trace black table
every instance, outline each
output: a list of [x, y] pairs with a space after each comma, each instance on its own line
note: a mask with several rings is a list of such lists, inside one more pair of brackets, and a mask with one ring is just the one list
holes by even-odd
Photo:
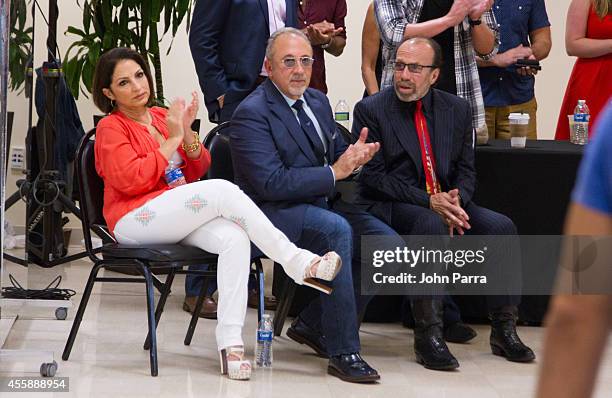
[[476, 147], [477, 188], [474, 197], [476, 203], [509, 216], [517, 226], [519, 234], [530, 235], [553, 235], [562, 233], [565, 215], [584, 147], [564, 141], [540, 140], [542, 141], [528, 140], [525, 149], [510, 148], [510, 142], [506, 140], [491, 140], [488, 145]]
[[[506, 215], [514, 221], [520, 235], [562, 235], [566, 212], [584, 147], [572, 144], [567, 141], [539, 140], [528, 140], [525, 149], [513, 149], [508, 140], [491, 140], [488, 145], [476, 147], [477, 188], [474, 197], [475, 203]], [[530, 324], [539, 324], [545, 314], [548, 303], [548, 296], [524, 296], [520, 308], [520, 317], [523, 322]], [[466, 319], [479, 319], [487, 312], [483, 300], [472, 297], [456, 297]]]

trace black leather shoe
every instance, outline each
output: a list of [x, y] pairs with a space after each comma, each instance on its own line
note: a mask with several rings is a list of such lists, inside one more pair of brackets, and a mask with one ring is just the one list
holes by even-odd
[[334, 356], [329, 359], [328, 369], [328, 373], [341, 379], [348, 382], [359, 383], [367, 383], [374, 382], [380, 379], [380, 376], [376, 370], [369, 366], [367, 362], [361, 357], [359, 353], [354, 353], [350, 354], [345, 354]]
[[498, 311], [494, 311], [490, 313], [491, 321], [491, 327], [490, 344], [493, 354], [505, 357], [508, 361], [517, 362], [530, 362], [535, 359], [535, 355], [533, 351], [521, 341], [517, 333], [516, 328], [517, 311], [516, 307], [505, 307]]
[[477, 334], [475, 330], [469, 326], [460, 321], [449, 325], [445, 325], [443, 333], [444, 335], [444, 339], [448, 342], [461, 344], [466, 343], [475, 338]]
[[298, 317], [296, 317], [287, 331], [287, 336], [293, 340], [301, 344], [305, 344], [314, 350], [317, 355], [323, 358], [328, 358], [326, 347], [326, 341], [324, 336], [317, 332], [305, 323]]
[[415, 319], [414, 340], [414, 348], [417, 362], [421, 364], [426, 368], [434, 370], [450, 370], [458, 368], [459, 364], [456, 358], [450, 352], [443, 337], [442, 324], [442, 301], [429, 299], [411, 300], [412, 313]]

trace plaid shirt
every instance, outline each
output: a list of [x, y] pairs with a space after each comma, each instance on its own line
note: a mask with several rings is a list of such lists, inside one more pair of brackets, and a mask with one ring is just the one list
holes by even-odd
[[[393, 61], [397, 49], [404, 39], [404, 32], [407, 25], [417, 23], [419, 19], [425, 0], [374, 0], [376, 20], [383, 44], [382, 54], [384, 66], [381, 85], [381, 89], [393, 85]], [[470, 104], [472, 111], [473, 125], [477, 131], [486, 125], [484, 105], [476, 60], [476, 53], [472, 43], [472, 36], [467, 16], [464, 22], [454, 27], [455, 68], [457, 95], [467, 100]], [[494, 32], [495, 44], [491, 53], [477, 55], [486, 61], [491, 58], [497, 53], [499, 46], [499, 32], [493, 11], [489, 10], [483, 14], [483, 22]]]

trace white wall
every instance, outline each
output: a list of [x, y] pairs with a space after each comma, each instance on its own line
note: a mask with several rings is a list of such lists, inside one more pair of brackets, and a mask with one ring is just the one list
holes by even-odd
[[[543, 70], [537, 77], [536, 94], [539, 105], [538, 113], [539, 139], [553, 139], [558, 112], [564, 93], [565, 87], [575, 59], [566, 56], [564, 44], [565, 17], [570, 0], [547, 0], [546, 2], [553, 33], [553, 48], [550, 55], [542, 64]], [[348, 0], [348, 15], [346, 20], [348, 40], [344, 53], [340, 58], [327, 57], [326, 61], [330, 103], [334, 104], [342, 98], [347, 100], [352, 109], [355, 103], [361, 99], [363, 92], [363, 85], [360, 72], [361, 25], [370, 0]], [[168, 98], [179, 96], [187, 97], [192, 90], [200, 90], [189, 49], [185, 29], [181, 28], [175, 38], [171, 55], [162, 58], [162, 63], [165, 91]], [[76, 0], [62, 0], [58, 25], [58, 44], [63, 56], [74, 37], [63, 33], [69, 25], [80, 27], [82, 19], [81, 9], [76, 5]], [[24, 145], [26, 128], [27, 102], [24, 98], [9, 94], [8, 109], [16, 112], [13, 134], [12, 145]], [[93, 126], [92, 115], [99, 113], [90, 100], [82, 97], [78, 101], [79, 112], [86, 130]], [[46, 57], [43, 46], [46, 39], [46, 32], [41, 18], [37, 15], [36, 44], [36, 66], [40, 64]], [[24, 225], [24, 206], [20, 204], [7, 211], [7, 218], [15, 225]], [[7, 186], [7, 196], [15, 190], [15, 180], [21, 177], [19, 173], [11, 172]], [[209, 131], [211, 127], [204, 108], [200, 112], [200, 118], [206, 121], [201, 131]], [[166, 37], [162, 42], [161, 48], [164, 55], [170, 41]], [[80, 223], [72, 221], [71, 226], [78, 227]], [[40, 2], [46, 13], [46, 2]]]

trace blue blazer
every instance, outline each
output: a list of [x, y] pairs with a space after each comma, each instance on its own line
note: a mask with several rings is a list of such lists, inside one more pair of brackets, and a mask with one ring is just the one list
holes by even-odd
[[[217, 98], [225, 94], [224, 106], [234, 107], [252, 91], [255, 86], [255, 81], [260, 73], [265, 55], [265, 50], [270, 33], [267, 0], [198, 0], [195, 5], [189, 36], [189, 43], [196, 70], [209, 114], [209, 119], [213, 122], [217, 121], [219, 108]], [[286, 27], [297, 27], [297, 15], [296, 0], [286, 0]]]
[[[326, 197], [331, 197], [334, 193], [335, 182], [330, 167], [319, 166], [317, 160], [305, 134], [301, 128], [295, 115], [282, 95], [269, 79], [242, 102], [233, 114], [230, 129], [230, 143], [236, 184], [259, 206], [269, 219], [294, 242], [300, 238], [303, 227], [304, 213], [308, 205], [313, 205], [328, 209]], [[308, 88], [304, 94], [304, 98], [316, 117], [326, 138], [328, 147], [328, 164], [333, 164], [346, 149], [347, 145], [337, 129], [328, 99], [322, 92]]]
[[[364, 126], [369, 128], [368, 141], [380, 142], [381, 148], [371, 161], [366, 164], [358, 177], [358, 196], [361, 204], [377, 206], [377, 214], [390, 215], [393, 201], [429, 207], [429, 197], [425, 189], [425, 174], [423, 170], [420, 145], [409, 104], [398, 99], [392, 86], [376, 94], [364, 99], [355, 106], [352, 134], [356, 137]], [[464, 205], [470, 202], [474, 193], [476, 182], [476, 175], [474, 161], [474, 141], [470, 108], [467, 101], [454, 95], [432, 88], [431, 93], [433, 112], [433, 126], [429, 126], [436, 166], [436, 173], [443, 191], [458, 188]]]

